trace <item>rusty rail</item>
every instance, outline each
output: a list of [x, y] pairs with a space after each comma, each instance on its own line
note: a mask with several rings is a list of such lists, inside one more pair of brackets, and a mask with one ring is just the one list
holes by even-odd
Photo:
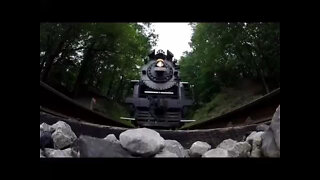
[[[185, 148], [189, 148], [193, 142], [200, 140], [208, 142], [210, 145], [215, 146], [225, 139], [230, 138], [239, 141], [256, 129], [257, 124], [269, 121], [280, 103], [280, 88], [252, 102], [221, 116], [210, 119], [205, 122], [197, 124], [187, 128], [181, 128], [184, 130], [161, 130], [155, 129], [166, 139], [173, 139], [179, 141]], [[44, 83], [40, 82], [40, 123], [45, 122], [51, 125], [52, 124], [60, 120], [67, 122], [78, 136], [82, 134], [102, 138], [109, 134], [115, 134], [118, 138], [120, 133], [124, 131], [128, 128], [133, 128], [116, 121], [99, 113], [94, 112], [69, 98]], [[248, 116], [252, 119], [248, 121]]]
[[257, 124], [270, 121], [276, 109], [280, 104], [280, 87], [270, 93], [252, 102], [242, 106], [232, 111], [217, 117], [212, 118], [202, 122], [186, 127], [180, 129], [208, 129], [212, 128], [231, 127], [246, 125], [253, 124]]
[[[211, 118], [206, 121], [197, 123], [193, 125], [186, 127], [181, 128], [182, 130], [203, 129], [208, 129], [240, 126], [263, 123], [270, 121], [276, 109], [280, 103], [280, 87], [270, 93], [252, 102], [238, 108], [230, 112], [217, 117]], [[113, 119], [105, 115], [98, 112], [95, 112], [71, 99], [48, 85], [40, 81], [40, 109], [42, 107], [53, 112], [57, 115], [57, 113], [77, 119], [81, 121], [102, 125], [121, 127], [127, 127], [131, 128], [134, 127]]]
[[[229, 138], [238, 141], [242, 141], [247, 135], [256, 130], [256, 125], [249, 125], [247, 126], [243, 126], [226, 128], [222, 128], [201, 130], [164, 130], [154, 129], [165, 139], [177, 140], [183, 147], [189, 149], [194, 142], [199, 141], [204, 141], [208, 143], [214, 148], [224, 140]], [[127, 130], [128, 128], [108, 126], [95, 124], [86, 122], [80, 122], [77, 120], [70, 118], [66, 118], [42, 111], [40, 111], [40, 124], [44, 122], [50, 125], [54, 124], [58, 121], [63, 121], [70, 125], [70, 126], [78, 138], [81, 135], [86, 135], [95, 137], [100, 138], [105, 138], [109, 134], [114, 134], [119, 140], [119, 135], [123, 132]]]
[[58, 112], [63, 115], [71, 117], [79, 120], [97, 124], [104, 125], [122, 127], [133, 127], [135, 126], [130, 126], [119, 121], [113, 119], [105, 115], [98, 112], [95, 112], [71, 99], [48, 85], [40, 81], [40, 108], [43, 107], [47, 109], [49, 109], [54, 112]]

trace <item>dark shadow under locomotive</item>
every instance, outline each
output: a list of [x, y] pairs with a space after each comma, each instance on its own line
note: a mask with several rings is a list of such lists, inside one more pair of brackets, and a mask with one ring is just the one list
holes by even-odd
[[193, 104], [191, 88], [188, 82], [181, 82], [179, 74], [179, 67], [176, 60], [173, 60], [173, 54], [169, 51], [167, 51], [167, 55], [161, 50], [157, 51], [157, 55], [154, 50], [145, 61], [145, 65], [142, 67], [140, 80], [132, 80], [133, 90], [133, 96], [126, 98], [126, 103], [131, 105], [133, 118], [129, 118], [136, 126], [141, 127], [164, 128], [176, 128], [181, 126], [186, 122], [193, 120], [184, 120], [186, 114], [187, 108]]

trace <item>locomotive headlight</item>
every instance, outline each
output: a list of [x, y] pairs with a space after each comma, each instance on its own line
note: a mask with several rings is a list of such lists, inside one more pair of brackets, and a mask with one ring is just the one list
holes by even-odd
[[164, 66], [163, 62], [159, 61], [161, 62], [159, 62], [155, 65], [157, 65], [157, 67], [163, 67]]
[[156, 65], [158, 67], [163, 67], [164, 66], [164, 62], [163, 59], [158, 59]]

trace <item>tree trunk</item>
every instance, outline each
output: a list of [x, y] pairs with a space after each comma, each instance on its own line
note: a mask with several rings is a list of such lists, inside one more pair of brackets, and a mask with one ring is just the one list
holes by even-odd
[[47, 53], [49, 53], [49, 54], [47, 59], [44, 59], [45, 62], [46, 60], [46, 65], [44, 66], [43, 73], [40, 79], [45, 82], [46, 82], [50, 71], [53, 64], [55, 58], [58, 56], [62, 49], [64, 45], [68, 38], [68, 35], [72, 29], [72, 26], [71, 26], [63, 33], [61, 41], [59, 42], [57, 46], [53, 51]]
[[47, 46], [44, 57], [42, 57], [42, 61], [40, 65], [40, 80], [41, 78], [41, 73], [44, 66], [45, 62], [46, 61], [48, 52], [50, 52], [52, 47], [51, 41], [50, 41], [51, 39], [49, 33], [47, 36], [47, 43], [46, 41]]
[[260, 72], [259, 70], [260, 74], [260, 76], [264, 87], [267, 94], [268, 93], [270, 92], [269, 89], [269, 88], [265, 80], [264, 73], [262, 69], [260, 68], [259, 67]]
[[110, 73], [111, 75], [109, 76], [111, 76], [107, 91], [106, 95], [109, 99], [109, 95], [111, 94], [112, 87], [114, 82], [114, 78], [116, 73], [115, 70], [116, 70], [116, 66], [113, 66], [111, 70], [110, 69], [111, 72]]
[[263, 68], [260, 68], [256, 61], [255, 62], [254, 58], [252, 58], [252, 61], [255, 67], [256, 73], [257, 71], [257, 76], [260, 77], [262, 83], [266, 93], [269, 93], [269, 88], [265, 80], [264, 73], [262, 69]]
[[[265, 74], [263, 68], [262, 69], [260, 65], [259, 67], [257, 63], [257, 68], [259, 69], [259, 73], [260, 73], [261, 80], [265, 89], [266, 93], [267, 93], [271, 92], [269, 90], [268, 84], [266, 82], [265, 78]], [[260, 54], [260, 57], [263, 63], [264, 62], [266, 61], [264, 57], [265, 57], [263, 51], [262, 47], [261, 49], [261, 44], [259, 43], [260, 41], [256, 43], [257, 45], [257, 52], [260, 52], [257, 54]]]
[[45, 56], [44, 58], [43, 56], [42, 61], [40, 65], [40, 74], [41, 76], [41, 72], [44, 66], [45, 60]]
[[114, 75], [112, 75], [112, 77], [108, 87], [107, 96], [108, 97], [109, 97], [111, 92], [114, 80]]
[[82, 84], [86, 77], [89, 66], [91, 61], [94, 57], [93, 48], [95, 44], [95, 42], [92, 42], [90, 46], [87, 49], [84, 56], [80, 69], [78, 74], [77, 79], [74, 86], [73, 92], [73, 96], [76, 97], [77, 97], [80, 89], [80, 85]]
[[[265, 80], [264, 74], [263, 70], [256, 61], [254, 56], [252, 54], [252, 48], [251, 50], [250, 46], [246, 46], [251, 58], [251, 62], [253, 67], [257, 73], [257, 76], [260, 76], [263, 86], [267, 94], [268, 92], [269, 94], [269, 88]], [[258, 51], [258, 49], [256, 49], [256, 54]]]
[[121, 97], [123, 90], [122, 84], [123, 82], [124, 77], [125, 76], [121, 75], [122, 77], [120, 81], [116, 92], [117, 94], [116, 95], [116, 99], [119, 99]]
[[47, 62], [44, 67], [43, 72], [41, 79], [44, 82], [46, 82], [48, 78], [49, 73], [53, 64], [54, 60], [58, 55], [64, 43], [61, 41], [58, 46], [53, 53], [51, 53], [48, 57], [46, 61]]

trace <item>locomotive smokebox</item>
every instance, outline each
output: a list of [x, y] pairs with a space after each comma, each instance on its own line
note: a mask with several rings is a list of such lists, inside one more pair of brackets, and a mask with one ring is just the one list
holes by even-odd
[[160, 77], [164, 76], [164, 72], [166, 71], [166, 68], [162, 67], [155, 67], [155, 69], [154, 69], [156, 73], [157, 78], [158, 77]]

